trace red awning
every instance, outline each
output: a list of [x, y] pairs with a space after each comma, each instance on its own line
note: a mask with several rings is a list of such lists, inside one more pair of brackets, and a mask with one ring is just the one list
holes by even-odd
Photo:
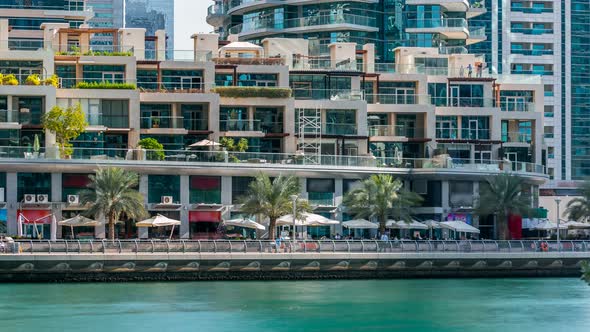
[[51, 210], [17, 210], [17, 219], [21, 214], [24, 218], [22, 223], [29, 224], [34, 224], [32, 223], [41, 224], [51, 224], [52, 220], [52, 215]]
[[219, 211], [189, 211], [189, 222], [221, 222], [221, 212]]
[[221, 187], [221, 181], [220, 177], [197, 176], [192, 176], [191, 179], [190, 185], [190, 189], [209, 190], [213, 190], [220, 189]]

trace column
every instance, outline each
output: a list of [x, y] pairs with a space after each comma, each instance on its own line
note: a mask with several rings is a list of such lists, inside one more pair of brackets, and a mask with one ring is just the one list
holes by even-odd
[[441, 181], [441, 196], [442, 194], [441, 200], [441, 204], [443, 211], [443, 217], [444, 219], [444, 215], [450, 212], [450, 186], [449, 181]]
[[7, 216], [7, 231], [9, 235], [17, 235], [17, 216], [18, 204], [17, 192], [18, 194], [17, 185], [17, 173], [6, 173], [6, 187], [5, 192], [6, 196]]
[[187, 175], [180, 175], [180, 204], [181, 202], [180, 220], [181, 222], [179, 235], [181, 239], [189, 239], [190, 237], [189, 211], [190, 205], [190, 177]]
[[232, 204], [232, 177], [230, 176], [222, 176], [221, 179], [221, 204], [225, 206], [233, 205]]
[[95, 238], [98, 239], [102, 239], [106, 238], [106, 233], [107, 221], [105, 217], [102, 213], [99, 213], [95, 218], [99, 223], [95, 228]]
[[[144, 203], [149, 209], [148, 192], [148, 175], [141, 175], [140, 177], [139, 188], [139, 192], [144, 195]], [[142, 239], [148, 238], [149, 234], [148, 229], [149, 228], [141, 227], [139, 228], [138, 229], [138, 236], [141, 240]]]
[[[334, 203], [338, 208], [336, 213], [335, 214], [335, 218], [336, 220], [340, 220], [342, 223], [342, 214], [341, 210], [344, 193], [343, 195], [343, 179], [339, 178], [338, 177], [335, 181]], [[342, 224], [339, 224], [334, 226], [334, 234], [337, 233], [341, 235], [342, 235], [343, 230], [342, 229]]]
[[[51, 173], [51, 192], [52, 212], [57, 221], [58, 222], [62, 220], [62, 210], [61, 206], [62, 196], [62, 173]], [[57, 229], [56, 230], [57, 237], [58, 239], [62, 237], [62, 228], [56, 225]], [[56, 201], [58, 203], [52, 203]]]

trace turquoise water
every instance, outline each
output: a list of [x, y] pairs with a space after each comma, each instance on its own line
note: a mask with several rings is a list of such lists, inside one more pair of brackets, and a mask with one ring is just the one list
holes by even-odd
[[176, 331], [341, 331], [345, 330], [384, 331], [524, 331], [590, 331], [590, 287], [576, 279], [479, 279], [455, 280], [375, 280], [341, 281], [146, 283], [94, 284], [0, 284], [0, 331]]

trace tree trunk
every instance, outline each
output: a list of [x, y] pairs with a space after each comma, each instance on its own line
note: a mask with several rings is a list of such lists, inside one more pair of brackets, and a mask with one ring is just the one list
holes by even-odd
[[381, 235], [385, 234], [386, 228], [386, 226], [387, 218], [383, 216], [382, 215], [379, 219], [379, 229], [380, 235]]
[[268, 239], [272, 241], [273, 240], [275, 239], [276, 223], [276, 219], [272, 218], [271, 218], [269, 222], [268, 237]]
[[507, 219], [507, 214], [503, 214], [505, 215], [499, 215], [497, 216], [497, 220], [498, 236], [500, 240], [509, 240], [510, 235], [509, 232]]
[[109, 213], [108, 219], [109, 229], [109, 239], [113, 241], [114, 241], [115, 237], [115, 218], [114, 213]]

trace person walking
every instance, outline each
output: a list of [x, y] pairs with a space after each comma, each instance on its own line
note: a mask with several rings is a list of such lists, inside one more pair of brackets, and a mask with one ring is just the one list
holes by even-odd
[[468, 72], [468, 77], [470, 78], [472, 77], [472, 73], [473, 67], [471, 64], [468, 64], [467, 68]]

